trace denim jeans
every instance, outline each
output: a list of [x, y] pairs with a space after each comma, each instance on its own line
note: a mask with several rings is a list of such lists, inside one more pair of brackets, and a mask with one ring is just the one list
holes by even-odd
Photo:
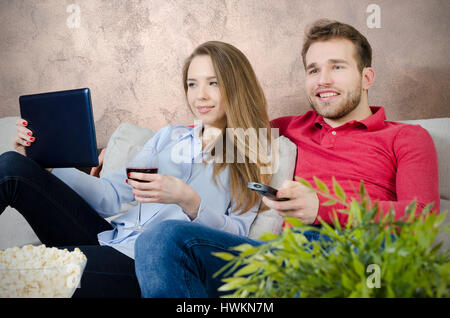
[[[255, 246], [265, 243], [263, 242], [217, 230], [209, 227], [190, 222], [175, 220], [168, 220], [153, 225], [139, 236], [135, 244], [135, 265], [136, 273], [141, 289], [141, 297], [218, 297], [222, 295], [217, 290], [222, 284], [220, 275], [214, 279], [212, 275], [225, 265], [226, 261], [212, 255], [213, 252], [230, 252], [229, 248], [245, 243]], [[318, 232], [309, 231], [304, 234], [309, 241], [321, 239]]]
[[15, 208], [27, 221], [42, 243], [48, 246], [62, 247], [70, 250], [77, 247], [84, 252], [88, 259], [87, 263], [81, 282], [81, 287], [76, 290], [74, 297], [140, 297], [140, 290], [134, 270], [134, 260], [110, 247], [98, 245], [97, 234], [103, 231], [112, 229], [111, 225], [101, 217], [74, 191], [62, 181], [41, 167], [35, 162], [16, 152], [6, 152], [0, 156], [0, 215], [8, 205]]

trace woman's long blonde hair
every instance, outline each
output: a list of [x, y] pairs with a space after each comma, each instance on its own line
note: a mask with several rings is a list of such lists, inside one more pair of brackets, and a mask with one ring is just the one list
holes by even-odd
[[[269, 150], [271, 145], [270, 123], [267, 111], [267, 102], [263, 91], [250, 63], [244, 54], [232, 45], [217, 41], [210, 41], [199, 45], [186, 60], [183, 69], [183, 82], [186, 98], [188, 89], [187, 80], [188, 70], [191, 62], [196, 56], [205, 55], [210, 56], [216, 75], [226, 116], [226, 128], [242, 128], [245, 132], [249, 128], [253, 128], [248, 131], [250, 135], [248, 139], [256, 138], [258, 144], [257, 148], [261, 147], [261, 142], [267, 142]], [[238, 134], [233, 137], [234, 155], [245, 159], [243, 163], [238, 163], [235, 158], [232, 163], [227, 163], [225, 159], [220, 163], [215, 163], [213, 177], [215, 183], [219, 173], [225, 169], [228, 164], [229, 169], [232, 204], [234, 211], [240, 210], [245, 213], [261, 200], [259, 194], [247, 188], [247, 182], [257, 182], [268, 184], [271, 178], [271, 174], [261, 174], [262, 168], [270, 166], [268, 159], [250, 143], [246, 142], [246, 138]], [[260, 128], [266, 128], [267, 136], [254, 136]], [[249, 155], [256, 152], [257, 161], [253, 164], [249, 159]], [[224, 128], [222, 134], [222, 145], [226, 144], [226, 133]], [[226, 147], [223, 147], [223, 158], [226, 157]], [[259, 138], [268, 138], [263, 141]]]

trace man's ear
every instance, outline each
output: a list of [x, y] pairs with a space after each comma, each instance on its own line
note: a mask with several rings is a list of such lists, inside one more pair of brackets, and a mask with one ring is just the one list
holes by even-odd
[[373, 82], [375, 77], [375, 73], [373, 69], [370, 67], [366, 67], [363, 69], [362, 76], [362, 88], [367, 91], [369, 89]]

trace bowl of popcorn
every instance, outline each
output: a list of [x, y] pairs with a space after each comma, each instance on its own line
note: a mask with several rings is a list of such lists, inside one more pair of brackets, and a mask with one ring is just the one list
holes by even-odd
[[76, 247], [71, 253], [66, 249], [50, 248], [43, 245], [37, 246], [27, 245], [20, 248], [16, 247], [10, 248], [0, 252], [0, 298], [42, 298], [46, 297], [57, 298], [67, 298], [71, 297], [79, 285], [87, 260], [86, 256]]

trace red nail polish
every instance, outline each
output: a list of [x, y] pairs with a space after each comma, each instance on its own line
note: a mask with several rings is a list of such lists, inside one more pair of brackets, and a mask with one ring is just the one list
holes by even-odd
[[29, 142], [25, 143], [28, 145], [31, 145], [31, 143]]
[[27, 132], [27, 135], [30, 136], [32, 135], [31, 132]]
[[128, 183], [128, 179], [127, 178], [126, 183]]
[[130, 173], [128, 173], [128, 177], [130, 177]]
[[30, 141], [34, 141], [36, 139], [34, 137], [30, 137]]
[[27, 122], [26, 123], [25, 121], [21, 123], [25, 126], [27, 125]]

